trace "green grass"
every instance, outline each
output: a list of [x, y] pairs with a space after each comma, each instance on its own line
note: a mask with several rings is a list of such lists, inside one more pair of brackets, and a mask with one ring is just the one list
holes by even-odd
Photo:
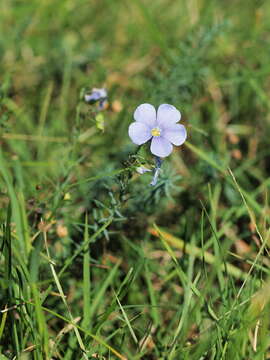
[[[262, 0], [209, 0], [102, 1], [40, 0], [26, 1], [4, 0], [0, 5], [0, 359], [41, 359], [222, 360], [261, 360], [270, 358], [270, 324], [269, 199], [270, 76], [269, 59], [270, 3]], [[169, 102], [179, 109], [188, 132], [188, 141], [163, 162], [161, 175], [156, 187], [149, 186], [152, 174], [138, 175], [136, 166], [155, 166], [147, 145], [136, 149], [129, 139], [127, 131], [137, 105], [146, 102], [156, 105]], [[106, 87], [109, 95], [107, 108], [98, 114], [97, 106], [84, 103], [83, 95], [94, 87]]]

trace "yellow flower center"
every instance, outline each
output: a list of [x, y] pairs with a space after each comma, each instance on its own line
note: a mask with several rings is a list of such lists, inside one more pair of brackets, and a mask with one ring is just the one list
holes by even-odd
[[152, 136], [156, 137], [160, 136], [161, 132], [159, 128], [153, 128], [151, 131]]

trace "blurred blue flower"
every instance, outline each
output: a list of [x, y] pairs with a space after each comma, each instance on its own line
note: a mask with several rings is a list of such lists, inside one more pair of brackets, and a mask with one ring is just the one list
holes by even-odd
[[167, 104], [160, 105], [156, 113], [155, 107], [150, 104], [142, 104], [134, 111], [134, 117], [135, 121], [129, 127], [129, 135], [134, 144], [141, 145], [152, 139], [150, 150], [153, 154], [159, 157], [164, 157], [169, 156], [173, 149], [173, 145], [180, 146], [185, 142], [187, 135], [185, 127], [181, 124], [176, 124], [181, 118], [181, 114], [174, 106]]
[[84, 100], [88, 103], [93, 104], [97, 102], [99, 103], [99, 107], [101, 111], [102, 110], [107, 100], [108, 95], [106, 89], [102, 88], [93, 88], [91, 93], [89, 94], [85, 94], [84, 96]]

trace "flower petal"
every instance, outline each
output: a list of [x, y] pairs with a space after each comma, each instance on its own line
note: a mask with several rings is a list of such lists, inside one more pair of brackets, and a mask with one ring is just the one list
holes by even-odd
[[133, 122], [129, 127], [129, 128], [128, 132], [131, 139], [135, 144], [140, 145], [146, 142], [152, 137], [150, 128], [146, 125], [144, 123], [138, 122]]
[[185, 141], [187, 137], [187, 133], [185, 128], [183, 125], [179, 124], [175, 124], [175, 125], [168, 127], [165, 128], [162, 133], [162, 136], [172, 143], [177, 146], [182, 145]]
[[150, 149], [153, 154], [160, 157], [164, 157], [168, 156], [172, 152], [173, 148], [172, 144], [166, 139], [162, 137], [153, 137], [152, 142], [151, 140], [151, 145]]
[[163, 104], [159, 106], [157, 113], [157, 123], [164, 128], [168, 126], [172, 125], [176, 123], [181, 120], [181, 115], [179, 111], [173, 106], [168, 104]]
[[139, 122], [141, 122], [147, 125], [152, 128], [156, 125], [156, 111], [153, 105], [149, 104], [140, 104], [136, 109], [134, 113], [134, 119]]

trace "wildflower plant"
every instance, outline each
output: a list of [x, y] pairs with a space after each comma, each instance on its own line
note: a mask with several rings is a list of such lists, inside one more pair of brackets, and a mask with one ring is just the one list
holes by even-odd
[[130, 137], [134, 144], [141, 145], [146, 143], [151, 140], [150, 152], [155, 156], [156, 165], [153, 178], [151, 185], [156, 185], [161, 168], [162, 158], [169, 156], [173, 150], [173, 145], [178, 146], [182, 145], [185, 141], [187, 137], [187, 133], [184, 125], [178, 123], [181, 118], [181, 114], [173, 105], [167, 104], [163, 104], [159, 106], [157, 112], [152, 104], [141, 104], [135, 109], [134, 116], [135, 121], [130, 125], [128, 132]]

